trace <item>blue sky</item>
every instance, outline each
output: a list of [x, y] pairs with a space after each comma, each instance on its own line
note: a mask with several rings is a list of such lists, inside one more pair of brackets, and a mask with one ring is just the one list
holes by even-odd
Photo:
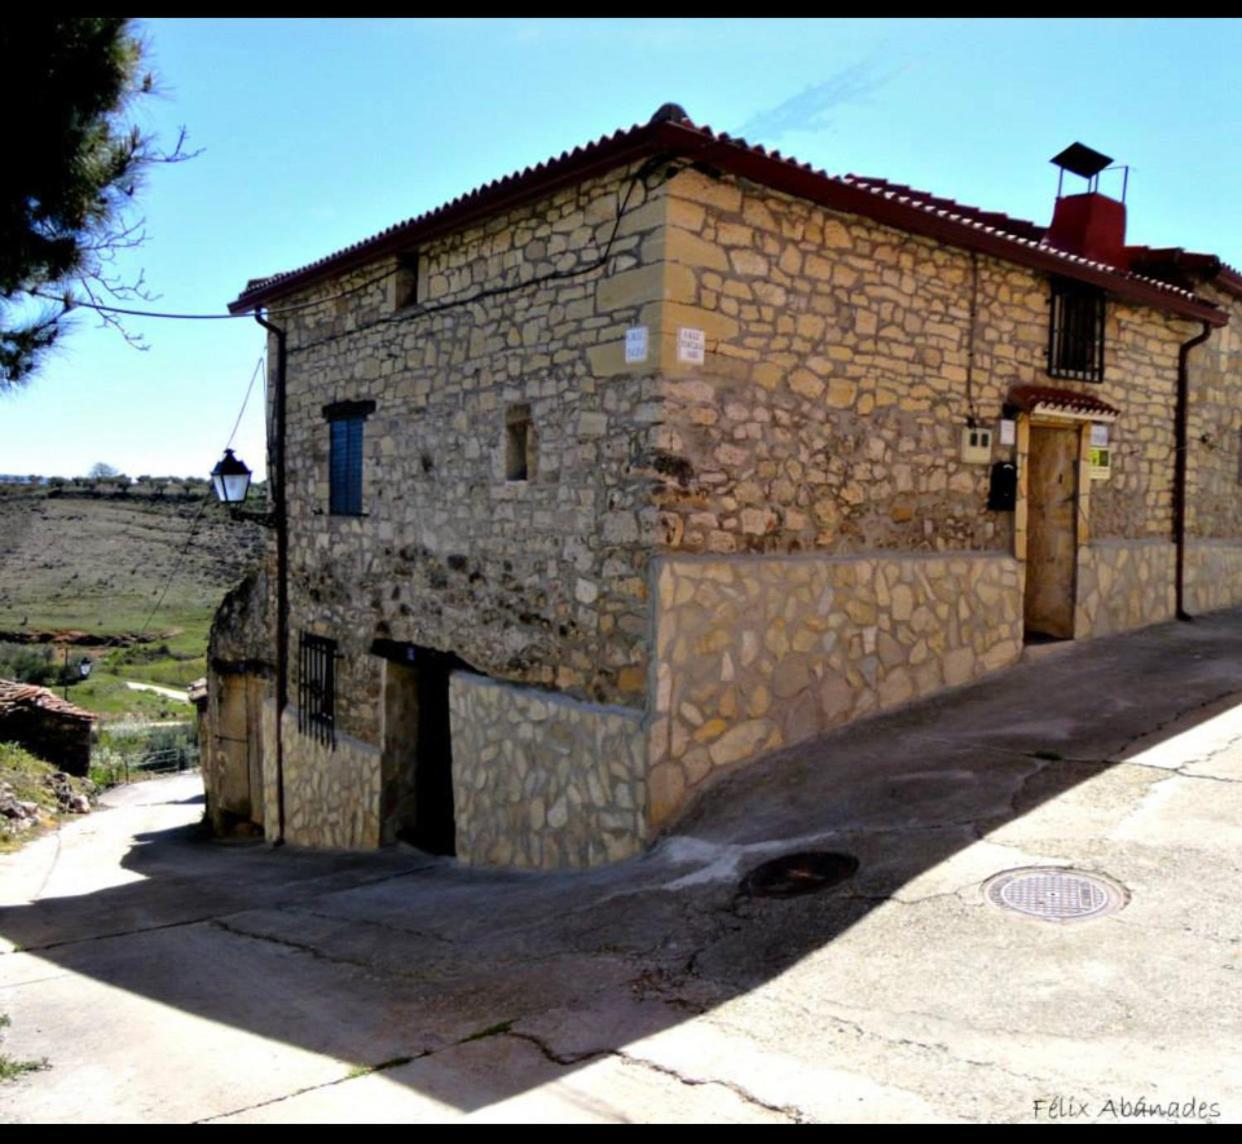
[[[1212, 251], [1238, 266], [1242, 258], [1242, 83], [1242, 21], [692, 20], [543, 21], [511, 20], [152, 20], [139, 23], [164, 92], [135, 111], [139, 123], [170, 145], [182, 123], [203, 153], [189, 163], [154, 170], [141, 200], [150, 242], [127, 261], [161, 296], [157, 308], [220, 313], [250, 277], [303, 264], [504, 174], [647, 117], [664, 101], [680, 102], [695, 121], [766, 144], [833, 172], [882, 176], [980, 206], [1047, 222], [1057, 179], [1048, 159], [1076, 138], [1130, 165], [1129, 241]], [[82, 315], [31, 387], [0, 403], [0, 472], [76, 475], [101, 459], [131, 474], [205, 474], [220, 455], [264, 342], [254, 322], [131, 322], [151, 345], [144, 354]], [[264, 450], [261, 400], [255, 392], [234, 446], [259, 470]]]

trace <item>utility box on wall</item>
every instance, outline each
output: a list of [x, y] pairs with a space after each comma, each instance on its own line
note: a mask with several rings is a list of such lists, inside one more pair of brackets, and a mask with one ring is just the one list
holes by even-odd
[[992, 429], [976, 426], [968, 426], [962, 429], [961, 448], [961, 458], [964, 463], [973, 463], [986, 464], [991, 460], [992, 448]]
[[1012, 511], [1016, 508], [1017, 485], [1017, 467], [1013, 462], [1003, 461], [992, 466], [987, 506], [989, 510], [1002, 511]]

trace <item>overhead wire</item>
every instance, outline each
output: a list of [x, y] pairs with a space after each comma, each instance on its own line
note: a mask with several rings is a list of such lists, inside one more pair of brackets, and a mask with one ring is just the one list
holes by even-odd
[[[155, 614], [159, 611], [193, 541], [206, 510], [211, 501], [211, 490], [206, 490], [191, 524], [189, 531], [157, 600], [148, 613], [139, 634], [139, 640], [145, 635]], [[263, 370], [267, 354], [261, 354], [251, 375], [241, 407], [225, 447], [226, 449], [231, 445], [242, 420], [257, 378]]]
[[[663, 182], [675, 173], [673, 156], [662, 154], [650, 157], [632, 175], [620, 200], [612, 229], [600, 255], [584, 266], [552, 271], [526, 280], [481, 290], [465, 297], [411, 307], [348, 332], [352, 334], [389, 322], [428, 316], [495, 297], [504, 296], [548, 282], [572, 279], [595, 271], [607, 265], [634, 192], [640, 182], [649, 190], [648, 177], [663, 164], [669, 163]], [[171, 320], [226, 320], [253, 317], [252, 312], [219, 314], [200, 314], [143, 310], [69, 299], [31, 289], [31, 295], [63, 304], [67, 311], [79, 308], [127, 316]], [[204, 497], [177, 558], [156, 602], [146, 616], [138, 638], [144, 636], [155, 614], [159, 611], [193, 541], [211, 497], [209, 491]], [[355, 294], [392, 276], [399, 268], [393, 267], [383, 273], [329, 297], [268, 310], [268, 316], [278, 316], [320, 306]], [[260, 358], [250, 379], [243, 402], [225, 448], [230, 446], [239, 427], [257, 378], [267, 357], [264, 353]], [[345, 335], [330, 335], [298, 349], [308, 349]]]

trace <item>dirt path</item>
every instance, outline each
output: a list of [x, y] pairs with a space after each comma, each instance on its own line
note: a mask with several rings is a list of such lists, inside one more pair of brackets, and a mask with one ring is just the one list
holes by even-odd
[[188, 704], [191, 702], [186, 692], [157, 685], [130, 681], [126, 681], [127, 689], [152, 692], [167, 698]]

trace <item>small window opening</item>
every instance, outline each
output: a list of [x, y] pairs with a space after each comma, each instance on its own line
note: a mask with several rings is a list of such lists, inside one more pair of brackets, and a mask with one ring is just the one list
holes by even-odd
[[1048, 364], [1048, 373], [1053, 376], [1084, 381], [1102, 381], [1104, 372], [1104, 344], [1105, 300], [1103, 292], [1097, 288], [1075, 282], [1054, 279], [1052, 285]]
[[303, 632], [300, 637], [299, 656], [299, 686], [298, 719], [299, 731], [335, 748], [335, 662], [337, 650], [337, 641]]
[[506, 415], [505, 477], [510, 481], [525, 481], [529, 479], [533, 469], [534, 437], [530, 407], [526, 404], [509, 406]]
[[419, 281], [418, 267], [419, 258], [417, 251], [398, 255], [398, 266], [394, 276], [394, 309], [400, 309], [417, 304], [418, 299]]

